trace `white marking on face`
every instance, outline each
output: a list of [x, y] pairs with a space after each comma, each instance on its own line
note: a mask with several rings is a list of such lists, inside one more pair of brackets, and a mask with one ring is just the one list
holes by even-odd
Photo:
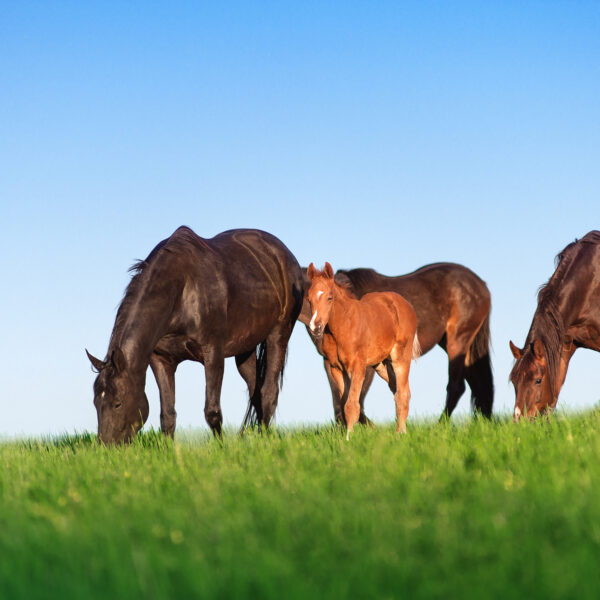
[[105, 391], [104, 390], [101, 394], [101, 399], [104, 399], [105, 395]]
[[316, 328], [316, 324], [317, 310], [315, 310], [309, 325], [310, 329], [314, 332]]
[[316, 295], [316, 296], [317, 301], [324, 292], [322, 291], [318, 291]]
[[517, 406], [514, 411], [514, 416], [516, 419], [520, 418], [522, 413], [521, 412], [520, 408]]

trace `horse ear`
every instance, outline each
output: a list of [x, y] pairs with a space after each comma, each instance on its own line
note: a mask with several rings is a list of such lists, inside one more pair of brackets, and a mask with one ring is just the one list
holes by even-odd
[[543, 344], [540, 339], [535, 339], [532, 345], [533, 352], [536, 359], [541, 360], [544, 356], [544, 348]]
[[127, 365], [126, 359], [122, 351], [118, 346], [113, 351], [111, 355], [111, 361], [118, 374], [119, 373], [125, 370]]
[[324, 271], [325, 274], [328, 278], [333, 279], [334, 277], [334, 272], [332, 267], [330, 263], [326, 262], [325, 264]]
[[311, 262], [307, 270], [307, 276], [310, 282], [311, 281], [314, 277], [316, 270], [313, 263]]
[[92, 355], [85, 349], [87, 355], [92, 365], [96, 372], [100, 372], [106, 365], [106, 363], [97, 358]]
[[523, 351], [516, 346], [512, 341], [509, 341], [510, 348], [513, 355], [515, 359], [519, 360], [522, 356], [523, 355]]

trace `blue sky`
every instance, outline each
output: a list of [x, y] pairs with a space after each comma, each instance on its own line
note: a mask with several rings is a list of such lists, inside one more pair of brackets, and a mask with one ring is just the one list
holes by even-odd
[[[537, 288], [552, 274], [554, 255], [572, 240], [599, 226], [600, 154], [600, 5], [596, 2], [457, 2], [150, 3], [0, 2], [0, 196], [3, 216], [0, 246], [4, 286], [0, 301], [4, 342], [0, 348], [3, 381], [0, 435], [26, 435], [96, 428], [91, 372], [83, 348], [104, 356], [117, 308], [129, 279], [127, 268], [182, 223], [206, 238], [233, 227], [259, 227], [280, 236], [302, 264], [330, 261], [335, 268], [369, 266], [388, 274], [402, 274], [432, 261], [463, 262], [487, 281], [493, 298], [492, 321], [497, 412], [510, 412], [515, 397], [507, 379], [512, 362], [507, 340], [522, 344], [535, 308]], [[333, 414], [322, 365], [303, 327], [295, 328], [278, 413], [278, 423], [327, 422]], [[413, 367], [411, 416], [437, 415], [444, 405], [447, 359], [436, 348]], [[575, 354], [559, 406], [569, 408], [591, 406], [600, 399], [600, 357], [587, 350]], [[179, 367], [177, 407], [180, 427], [203, 427], [204, 376], [202, 366], [190, 362]], [[222, 404], [227, 424], [240, 424], [246, 403], [244, 386], [232, 365], [227, 365]], [[377, 383], [367, 401], [367, 413], [380, 421], [394, 419], [393, 401], [384, 384]], [[149, 375], [150, 425], [157, 425], [159, 409], [155, 384]], [[469, 407], [466, 394], [459, 406], [464, 413]]]

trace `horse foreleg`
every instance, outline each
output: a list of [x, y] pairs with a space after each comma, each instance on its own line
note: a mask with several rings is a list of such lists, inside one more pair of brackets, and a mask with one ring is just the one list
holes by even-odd
[[176, 424], [175, 395], [175, 380], [174, 376], [177, 365], [154, 353], [152, 353], [150, 360], [150, 365], [155, 377], [159, 391], [161, 410], [160, 415], [161, 429], [162, 433], [173, 438]]
[[[330, 362], [324, 358], [324, 365], [330, 385], [331, 390], [335, 421], [340, 424], [345, 425], [344, 408], [347, 395], [343, 394], [345, 389], [343, 375], [339, 369], [332, 367]], [[364, 414], [364, 400], [372, 382], [375, 371], [371, 368], [367, 368], [359, 399], [360, 411], [358, 419], [359, 424], [374, 426], [373, 422]]]
[[359, 400], [363, 382], [365, 378], [366, 367], [361, 368], [356, 368], [349, 372], [348, 374], [350, 382], [348, 398], [345, 404], [344, 411], [347, 427], [347, 434], [346, 439], [349, 440], [349, 435], [353, 430], [354, 426], [358, 420], [360, 413], [360, 404]]
[[214, 350], [205, 353], [204, 360], [206, 383], [206, 387], [205, 406], [204, 410], [205, 418], [215, 437], [221, 437], [222, 433], [222, 423], [223, 419], [220, 404], [220, 397], [224, 368], [224, 357], [222, 353]]

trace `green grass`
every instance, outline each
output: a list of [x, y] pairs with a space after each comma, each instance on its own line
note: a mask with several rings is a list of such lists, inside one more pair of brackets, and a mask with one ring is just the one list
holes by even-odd
[[140, 436], [129, 448], [100, 447], [91, 434], [51, 440], [0, 443], [0, 598], [250, 598], [580, 598], [597, 598], [600, 594], [600, 410], [533, 423], [461, 421], [454, 424], [412, 423], [406, 436], [397, 438], [391, 426], [357, 430], [348, 444], [336, 428], [280, 429], [269, 435], [227, 433], [221, 445], [207, 435], [186, 436], [172, 444], [153, 431]]

